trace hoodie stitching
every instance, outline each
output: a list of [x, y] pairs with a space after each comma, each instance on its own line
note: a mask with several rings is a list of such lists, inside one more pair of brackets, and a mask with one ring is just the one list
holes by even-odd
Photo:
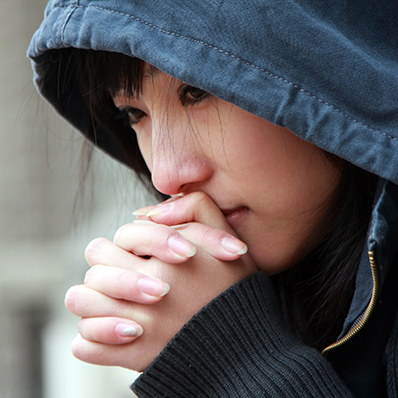
[[[91, 8], [109, 12], [130, 18], [160, 32], [203, 45], [209, 48], [231, 57], [268, 75], [290, 85], [299, 91], [309, 96], [331, 108], [353, 122], [367, 128], [392, 140], [397, 141], [398, 139], [384, 132], [375, 129], [351, 117], [332, 104], [322, 99], [307, 91], [286, 79], [279, 76], [244, 59], [210, 44], [196, 39], [184, 36], [174, 32], [168, 31], [157, 26], [132, 15], [113, 10], [95, 6], [87, 6], [76, 4], [75, 6], [68, 16], [64, 24], [62, 32], [63, 33], [67, 23], [75, 10], [78, 8], [82, 8], [87, 9]], [[66, 8], [61, 6], [56, 7], [57, 8]]]

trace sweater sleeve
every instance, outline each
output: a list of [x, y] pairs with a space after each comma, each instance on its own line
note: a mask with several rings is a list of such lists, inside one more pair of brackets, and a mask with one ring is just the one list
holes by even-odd
[[223, 293], [204, 308], [187, 323], [150, 366], [136, 381], [130, 388], [141, 398], [168, 397], [177, 398], [262, 397], [352, 397], [352, 395], [328, 362], [318, 351], [303, 344], [292, 334], [283, 320], [276, 295], [268, 278], [262, 271], [239, 282]]

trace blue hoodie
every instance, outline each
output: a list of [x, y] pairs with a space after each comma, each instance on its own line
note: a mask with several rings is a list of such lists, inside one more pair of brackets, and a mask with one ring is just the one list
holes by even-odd
[[[332, 1], [298, 0], [271, 0], [265, 1], [215, 0], [150, 0], [51, 0], [47, 6], [43, 23], [33, 37], [28, 51], [35, 73], [35, 81], [39, 91], [59, 113], [81, 131], [86, 131], [88, 118], [75, 90], [60, 97], [56, 61], [51, 58], [51, 50], [71, 47], [117, 52], [136, 57], [191, 85], [198, 87], [278, 125], [284, 126], [302, 138], [380, 177], [376, 199], [362, 261], [359, 268], [354, 298], [340, 338], [356, 329], [356, 324], [367, 320], [380, 296], [388, 271], [397, 251], [398, 231], [398, 103], [398, 2], [389, 0], [336, 0]], [[169, 396], [173, 397], [226, 396], [350, 396], [346, 384], [357, 396], [375, 396], [372, 385], [358, 375], [361, 366], [357, 363], [354, 377], [334, 368], [319, 354], [292, 342], [293, 336], [282, 342], [294, 352], [305, 352], [303, 366], [309, 371], [299, 373], [297, 357], [291, 365], [286, 351], [275, 357], [268, 351], [259, 356], [269, 358], [267, 365], [256, 362], [256, 371], [249, 367], [245, 374], [241, 359], [225, 356], [221, 344], [218, 360], [210, 366], [192, 351], [191, 345], [207, 346], [209, 341], [220, 341], [216, 335], [199, 336], [191, 320], [133, 387], [140, 397]], [[237, 302], [239, 307], [250, 306], [239, 294], [247, 282], [260, 296], [266, 282], [261, 278], [239, 284], [209, 305], [195, 319], [215, 330], [219, 321], [210, 315], [218, 308], [227, 311], [222, 301]], [[111, 136], [98, 126], [96, 144], [119, 160], [124, 160]], [[389, 396], [398, 396], [394, 360], [390, 359], [389, 372]], [[259, 325], [266, 321], [255, 312], [246, 319]], [[241, 335], [223, 336], [228, 343], [246, 340]], [[297, 379], [291, 381], [282, 367], [294, 368]], [[273, 299], [266, 296], [259, 306], [266, 308]], [[257, 384], [259, 369], [263, 366], [262, 378], [269, 381]], [[230, 315], [237, 322], [241, 322], [232, 311]], [[225, 379], [221, 381], [214, 375], [223, 374]], [[254, 353], [262, 350], [256, 344]], [[250, 346], [241, 349], [250, 353]]]

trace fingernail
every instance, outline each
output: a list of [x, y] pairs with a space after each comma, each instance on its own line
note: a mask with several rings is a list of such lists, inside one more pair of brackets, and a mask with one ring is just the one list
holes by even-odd
[[135, 216], [146, 216], [147, 212], [148, 211], [144, 211], [141, 209], [139, 209], [135, 211], [132, 214]]
[[221, 244], [225, 250], [233, 254], [238, 255], [242, 255], [246, 253], [248, 249], [246, 244], [245, 244], [239, 240], [231, 236], [226, 236], [221, 240]]
[[149, 217], [163, 213], [164, 213], [170, 210], [174, 207], [175, 203], [175, 201], [172, 202], [159, 204], [156, 208], [150, 211], [145, 215], [148, 217]]
[[119, 335], [125, 337], [138, 337], [142, 335], [143, 331], [142, 327], [138, 326], [134, 326], [126, 324], [117, 324], [115, 328], [115, 332]]
[[164, 201], [159, 204], [160, 205], [172, 202], [177, 200], [184, 196], [181, 192], [180, 194], [173, 195], [168, 199]]
[[162, 297], [166, 295], [169, 291], [170, 290], [170, 286], [166, 283], [158, 279], [156, 279], [146, 276], [144, 276], [139, 279], [138, 284], [139, 287], [142, 292], [151, 296], [156, 297]]
[[193, 257], [196, 253], [196, 249], [194, 245], [193, 245], [189, 242], [179, 235], [171, 235], [168, 240], [167, 243], [169, 248], [176, 254], [186, 258]]

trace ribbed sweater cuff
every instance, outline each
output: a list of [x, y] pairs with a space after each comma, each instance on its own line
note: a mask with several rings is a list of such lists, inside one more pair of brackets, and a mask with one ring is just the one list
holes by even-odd
[[168, 397], [173, 398], [232, 397], [352, 397], [350, 393], [328, 362], [315, 350], [302, 344], [289, 330], [282, 317], [277, 299], [266, 273], [259, 272], [234, 285], [210, 303], [186, 324], [152, 364], [136, 381], [130, 388], [141, 398]]

